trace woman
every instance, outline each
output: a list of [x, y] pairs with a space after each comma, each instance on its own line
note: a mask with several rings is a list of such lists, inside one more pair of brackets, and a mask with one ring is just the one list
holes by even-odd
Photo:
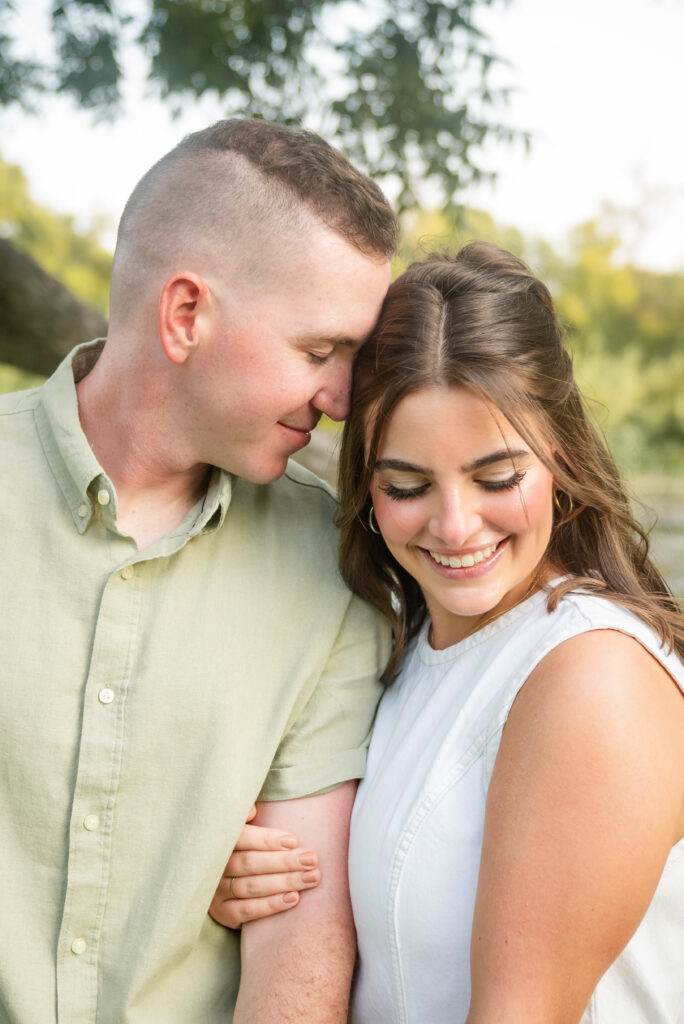
[[345, 427], [340, 466], [341, 570], [351, 588], [388, 615], [396, 637], [363, 782], [356, 799], [350, 848], [350, 880], [361, 957], [350, 1019], [358, 1024], [377, 1022], [606, 1022], [664, 1024], [684, 1019], [684, 622], [660, 575], [647, 558], [647, 540], [634, 521], [614, 464], [585, 414], [547, 290], [516, 257], [478, 242], [451, 257], [434, 257], [413, 266], [390, 288], [377, 329], [356, 360], [353, 412]]

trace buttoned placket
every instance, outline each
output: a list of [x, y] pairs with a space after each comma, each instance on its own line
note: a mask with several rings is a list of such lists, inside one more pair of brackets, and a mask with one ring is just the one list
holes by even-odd
[[93, 609], [92, 646], [85, 680], [73, 680], [81, 694], [81, 718], [73, 756], [74, 772], [63, 905], [56, 950], [56, 1018], [59, 1024], [95, 1024], [98, 1017], [98, 979], [102, 938], [108, 906], [115, 902], [109, 889], [118, 796], [124, 759], [125, 725], [130, 690], [134, 692], [146, 586], [151, 574], [150, 560], [173, 555], [194, 536], [220, 527], [230, 499], [231, 480], [216, 469], [206, 496], [179, 527], [145, 552], [139, 552], [132, 538], [120, 534], [116, 527], [118, 501], [113, 485], [99, 465], [80, 427], [74, 383], [93, 366], [101, 345], [84, 345], [68, 366], [64, 365], [46, 384], [34, 412], [34, 422], [43, 449], [70, 513], [76, 532], [95, 543], [99, 552], [93, 562], [93, 573], [105, 582]]
[[[77, 519], [89, 522], [88, 528], [102, 530], [118, 564], [107, 578], [99, 606], [92, 653], [85, 688], [77, 770], [69, 833], [69, 849], [66, 891], [57, 952], [57, 1017], [59, 1024], [93, 1024], [97, 1021], [98, 971], [101, 937], [108, 899], [114, 823], [124, 750], [126, 706], [134, 679], [145, 578], [150, 559], [172, 555], [195, 536], [220, 524], [220, 511], [215, 501], [198, 503], [185, 522], [147, 551], [139, 552], [133, 540], [116, 531], [116, 497], [109, 479], [103, 476], [90, 489], [91, 497], [76, 508]], [[100, 510], [93, 523], [89, 519], [93, 505]]]
[[[74, 793], [70, 823], [68, 865], [65, 898], [57, 954], [57, 1016], [60, 1024], [89, 1024], [97, 1020], [98, 966], [102, 928], [109, 894], [108, 889], [111, 862], [113, 826], [124, 751], [126, 705], [134, 675], [146, 565], [144, 561], [133, 562], [129, 559], [136, 547], [129, 538], [109, 536], [116, 553], [127, 555], [108, 577], [101, 596], [89, 669], [84, 691], [82, 722]], [[101, 488], [96, 499], [102, 508], [109, 504], [110, 494]]]

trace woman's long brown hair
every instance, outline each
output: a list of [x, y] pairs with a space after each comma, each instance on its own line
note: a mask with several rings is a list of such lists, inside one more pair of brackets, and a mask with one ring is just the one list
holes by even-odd
[[623, 604], [650, 625], [665, 645], [684, 657], [684, 619], [665, 581], [649, 559], [647, 535], [633, 516], [628, 498], [611, 454], [591, 421], [574, 379], [572, 367], [548, 290], [517, 257], [490, 244], [478, 242], [467, 246], [454, 255], [434, 254], [413, 265], [390, 286], [375, 332], [359, 353], [355, 366], [351, 413], [345, 425], [339, 464], [340, 523], [340, 570], [349, 587], [389, 618], [394, 634], [394, 651], [382, 678], [389, 683], [395, 677], [407, 645], [420, 628], [428, 612], [417, 582], [394, 560], [381, 537], [369, 530], [370, 488], [381, 434], [393, 410], [405, 396], [427, 388], [467, 386], [495, 405], [553, 474], [558, 502], [546, 561], [568, 578], [549, 591], [548, 607], [551, 612], [565, 593], [579, 588]]

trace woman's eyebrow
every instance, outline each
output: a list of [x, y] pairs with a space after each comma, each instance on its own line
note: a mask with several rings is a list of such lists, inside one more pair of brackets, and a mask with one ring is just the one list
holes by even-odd
[[386, 469], [404, 472], [410, 472], [425, 475], [430, 475], [431, 471], [427, 468], [418, 466], [399, 459], [387, 458], [376, 460], [375, 467], [376, 470], [382, 470]]
[[[507, 461], [529, 455], [529, 451], [524, 449], [516, 450], [504, 449], [481, 457], [468, 464], [459, 467], [459, 471], [464, 473], [473, 472], [499, 462]], [[400, 459], [390, 458], [378, 459], [374, 468], [379, 471], [388, 470], [411, 473], [415, 473], [427, 476], [433, 475], [429, 468], [417, 465]]]
[[460, 467], [461, 472], [472, 472], [502, 461], [510, 461], [530, 454], [528, 450], [521, 449], [519, 450], [504, 449], [479, 458], [468, 464]]

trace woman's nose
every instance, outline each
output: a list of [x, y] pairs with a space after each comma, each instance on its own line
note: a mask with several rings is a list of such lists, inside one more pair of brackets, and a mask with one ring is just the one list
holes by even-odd
[[462, 548], [476, 535], [481, 526], [483, 521], [476, 502], [472, 499], [455, 490], [439, 495], [439, 504], [429, 522], [430, 533], [446, 547], [451, 548]]

